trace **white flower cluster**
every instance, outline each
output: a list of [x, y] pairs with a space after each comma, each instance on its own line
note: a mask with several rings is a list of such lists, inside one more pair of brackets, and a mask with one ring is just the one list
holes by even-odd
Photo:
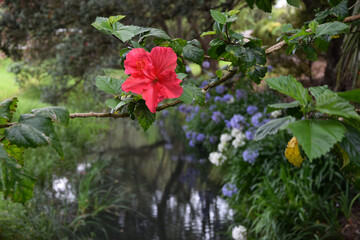
[[233, 228], [232, 232], [232, 236], [234, 240], [246, 240], [247, 238], [247, 234], [246, 230], [247, 231], [245, 227], [241, 225], [238, 226]]
[[238, 148], [244, 146], [245, 144], [246, 135], [238, 129], [234, 128], [233, 130], [232, 128], [231, 136], [235, 138], [232, 143], [232, 145], [236, 148]]
[[245, 144], [246, 135], [238, 129], [233, 129], [231, 133], [232, 134], [224, 133], [220, 136], [220, 142], [218, 145], [218, 152], [214, 152], [210, 153], [209, 157], [209, 161], [214, 164], [218, 166], [222, 164], [226, 159], [226, 157], [223, 153], [229, 146], [231, 141], [232, 141], [232, 145], [236, 148], [244, 146]]
[[272, 112], [271, 112], [270, 116], [273, 118], [277, 118], [281, 116], [282, 115], [282, 111], [281, 110], [277, 110]]
[[209, 157], [209, 161], [215, 165], [218, 166], [222, 164], [226, 159], [226, 155], [225, 157], [222, 153], [217, 152], [214, 152], [210, 153]]

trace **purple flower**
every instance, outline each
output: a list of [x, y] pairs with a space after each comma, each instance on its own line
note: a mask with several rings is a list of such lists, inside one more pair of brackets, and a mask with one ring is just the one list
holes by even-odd
[[249, 115], [253, 115], [258, 109], [256, 106], [250, 105], [246, 108], [248, 109], [246, 110]]
[[210, 67], [210, 62], [208, 61], [203, 61], [202, 66], [202, 67], [206, 69]]
[[254, 137], [254, 132], [249, 130], [245, 132], [246, 137], [248, 140], [252, 140]]
[[225, 120], [226, 127], [229, 129], [231, 129], [232, 128], [231, 123], [229, 120]]
[[218, 139], [218, 137], [216, 136], [210, 136], [209, 138], [209, 142], [213, 144], [217, 143]]
[[191, 139], [189, 142], [189, 146], [191, 147], [195, 147], [196, 142], [195, 139]]
[[205, 139], [205, 135], [203, 133], [199, 133], [196, 137], [196, 141], [201, 142], [203, 142]]
[[221, 121], [224, 117], [224, 115], [219, 111], [215, 111], [214, 113], [213, 111], [212, 117], [211, 117], [214, 122], [216, 123], [220, 123]]
[[261, 113], [257, 113], [251, 117], [251, 122], [254, 127], [259, 127], [262, 125], [262, 121], [261, 123], [260, 118], [264, 117], [263, 116]]
[[169, 111], [165, 110], [163, 110], [162, 113], [163, 116], [165, 117], [169, 115]]
[[242, 156], [244, 160], [245, 161], [251, 164], [255, 162], [256, 158], [260, 155], [259, 154], [257, 150], [252, 151], [247, 149], [243, 152]]
[[238, 89], [237, 91], [236, 89], [236, 98], [238, 99], [245, 98], [247, 96], [247, 92], [246, 91], [242, 89]]
[[198, 112], [200, 108], [201, 107], [197, 106], [194, 108], [194, 112], [197, 113], [198, 113]]
[[225, 86], [224, 85], [220, 85], [216, 87], [215, 90], [218, 94], [220, 94], [224, 93], [225, 89]]
[[207, 101], [210, 100], [211, 96], [209, 92], [207, 92], [205, 96], [205, 100]]
[[186, 105], [184, 104], [183, 104], [179, 106], [178, 109], [180, 112], [185, 113], [187, 109]]
[[236, 185], [230, 183], [226, 183], [222, 188], [222, 192], [224, 196], [229, 197], [230, 197], [235, 194], [238, 190], [236, 187]]
[[223, 100], [223, 98], [219, 96], [216, 96], [214, 99], [215, 102], [222, 102]]
[[193, 132], [192, 131], [188, 131], [187, 133], [186, 131], [186, 137], [187, 139], [191, 139], [193, 135]]
[[235, 114], [230, 120], [230, 125], [232, 128], [236, 128], [238, 129], [242, 128], [243, 123], [244, 125], [245, 119], [243, 116], [239, 114]]
[[267, 68], [267, 72], [272, 72], [274, 68], [273, 67], [272, 65], [268, 65]]
[[216, 105], [211, 105], [209, 108], [210, 111], [214, 111], [216, 109]]
[[231, 94], [227, 94], [223, 96], [222, 101], [229, 103], [233, 102], [234, 99], [232, 95]]
[[203, 88], [208, 85], [208, 81], [203, 81], [200, 86], [200, 88]]

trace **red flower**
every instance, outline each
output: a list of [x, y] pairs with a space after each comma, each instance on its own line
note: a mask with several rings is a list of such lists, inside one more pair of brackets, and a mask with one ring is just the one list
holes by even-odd
[[146, 103], [147, 106], [152, 113], [156, 113], [157, 104], [166, 98], [176, 98], [181, 96], [183, 91], [182, 87], [179, 85], [181, 80], [177, 78], [175, 71], [177, 64], [177, 56], [171, 48], [167, 47], [154, 47], [150, 53], [141, 48], [132, 49], [127, 55], [124, 63], [125, 69], [125, 74], [129, 74], [131, 75], [122, 85], [122, 89], [126, 92], [130, 91], [137, 94], [141, 94]]

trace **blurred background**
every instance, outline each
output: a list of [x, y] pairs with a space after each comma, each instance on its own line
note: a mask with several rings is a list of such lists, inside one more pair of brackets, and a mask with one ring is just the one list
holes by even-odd
[[[360, 223], [358, 193], [341, 172], [340, 165], [329, 156], [312, 163], [305, 162], [301, 169], [295, 168], [287, 162], [283, 154], [290, 135], [284, 133], [257, 143], [252, 142], [254, 130], [275, 116], [265, 115], [265, 109], [268, 103], [281, 101], [280, 97], [266, 89], [264, 85], [249, 87], [248, 83], [238, 83], [238, 75], [232, 81], [211, 91], [205, 107], [184, 104], [158, 113], [156, 122], [145, 134], [135, 122], [128, 119], [72, 119], [68, 128], [59, 127], [57, 131], [66, 155], [62, 161], [51, 148], [29, 149], [25, 152], [25, 167], [37, 180], [33, 198], [23, 206], [0, 197], [0, 239], [188, 239], [232, 239], [231, 229], [240, 223], [248, 228], [249, 239], [358, 239]], [[109, 111], [104, 102], [107, 96], [95, 87], [95, 76], [102, 75], [125, 77], [119, 57], [119, 50], [124, 46], [116, 39], [101, 33], [91, 26], [97, 16], [107, 17], [120, 14], [126, 15], [123, 24], [156, 27], [164, 30], [173, 38], [198, 39], [206, 52], [211, 36], [200, 37], [201, 33], [212, 29], [213, 22], [209, 9], [224, 11], [240, 9], [235, 26], [236, 31], [263, 40], [264, 45], [271, 46], [282, 33], [280, 29], [283, 24], [290, 23], [295, 27], [301, 27], [303, 23], [314, 18], [315, 13], [329, 7], [328, 1], [302, 0], [299, 8], [292, 7], [285, 1], [273, 1], [272, 13], [249, 8], [246, 1], [236, 0], [50, 0], [2, 0], [0, 4], [0, 100], [17, 96], [19, 101], [15, 119], [32, 109], [53, 105], [65, 106], [72, 112], [98, 112]], [[297, 77], [306, 86], [326, 84], [332, 89], [342, 91], [359, 87], [359, 48], [360, 42], [359, 23], [352, 26], [354, 34], [332, 40], [326, 51], [319, 53], [317, 62], [307, 60], [305, 54], [287, 55], [280, 50], [268, 56], [268, 77], [289, 74]], [[221, 135], [239, 123], [246, 124], [246, 138], [243, 144], [228, 146], [231, 158], [220, 167], [209, 162], [209, 155], [221, 142]], [[204, 86], [209, 79], [216, 77], [215, 71], [227, 63], [208, 60], [201, 65], [188, 64], [186, 68], [190, 78], [199, 86]], [[348, 6], [354, 5], [350, 12], [359, 13], [359, 4], [349, 0]]]

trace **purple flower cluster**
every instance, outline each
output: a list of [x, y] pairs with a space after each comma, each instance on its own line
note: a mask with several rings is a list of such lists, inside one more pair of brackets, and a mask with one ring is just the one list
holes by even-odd
[[241, 114], [236, 114], [230, 119], [231, 120], [226, 122], [226, 126], [229, 128], [233, 128], [240, 129], [242, 128], [246, 120]]
[[242, 89], [237, 89], [235, 94], [237, 99], [241, 99], [247, 97], [247, 92], [246, 91]]
[[262, 124], [262, 120], [260, 119], [264, 116], [260, 113], [257, 113], [251, 117], [251, 122], [254, 127], [260, 127]]
[[202, 133], [197, 133], [192, 131], [188, 131], [187, 133], [186, 131], [186, 135], [185, 133], [187, 139], [189, 139], [189, 146], [194, 147], [195, 147], [196, 143], [200, 143], [204, 141], [206, 137], [206, 135]]
[[225, 86], [224, 85], [220, 85], [215, 88], [216, 93], [221, 94], [223, 94], [225, 90]]
[[247, 130], [245, 133], [247, 139], [249, 140], [253, 140], [254, 136], [254, 132], [250, 130]]
[[243, 153], [242, 156], [244, 160], [245, 161], [251, 164], [253, 164], [258, 156], [259, 156], [259, 152], [256, 150], [251, 151], [251, 150], [246, 149]]
[[257, 107], [253, 105], [249, 105], [246, 110], [249, 115], [252, 115], [259, 110], [258, 109]]
[[229, 197], [230, 197], [235, 194], [238, 190], [236, 187], [236, 185], [230, 183], [226, 183], [222, 188], [222, 192], [224, 196]]
[[211, 118], [212, 118], [213, 121], [218, 124], [219, 123], [224, 119], [224, 115], [219, 111], [214, 111]]

